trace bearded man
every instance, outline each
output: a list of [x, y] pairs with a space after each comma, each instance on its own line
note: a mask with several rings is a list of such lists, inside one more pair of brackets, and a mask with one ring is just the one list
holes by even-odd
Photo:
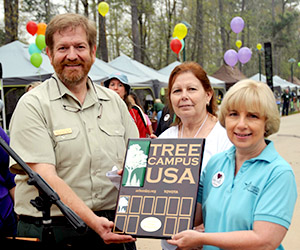
[[[124, 102], [114, 91], [94, 84], [88, 76], [89, 71], [96, 58], [96, 42], [97, 34], [95, 24], [82, 15], [68, 13], [55, 16], [48, 25], [46, 31], [46, 50], [55, 71], [51, 78], [29, 92], [23, 95], [19, 101], [13, 115], [10, 125], [11, 146], [25, 162], [47, 182], [59, 196], [61, 200], [77, 214], [90, 227], [85, 234], [78, 234], [68, 222], [56, 206], [51, 206], [51, 217], [53, 232], [56, 244], [78, 249], [80, 247], [106, 249], [135, 249], [135, 239], [127, 235], [118, 235], [111, 232], [115, 210], [118, 191], [105, 174], [115, 166], [122, 168], [128, 138], [138, 138], [139, 134]], [[19, 217], [18, 236], [39, 238], [43, 242], [43, 231], [44, 227], [42, 213], [30, 204], [30, 200], [38, 196], [38, 190], [33, 186], [27, 184], [28, 177], [17, 163], [11, 158], [10, 165], [10, 170], [16, 174], [15, 210]]]

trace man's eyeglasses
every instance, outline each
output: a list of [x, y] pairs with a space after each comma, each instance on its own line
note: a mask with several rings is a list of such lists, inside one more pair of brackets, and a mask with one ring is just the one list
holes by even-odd
[[[60, 98], [62, 105], [64, 109], [65, 110], [71, 112], [76, 113], [80, 111], [81, 111], [81, 109], [77, 107], [75, 107], [68, 105], [64, 104], [63, 97], [62, 97], [60, 89], [56, 78], [53, 77], [56, 81], [60, 96]], [[99, 116], [98, 114], [97, 118], [101, 119], [103, 110], [103, 106], [102, 103], [101, 103], [99, 98], [96, 99], [98, 99], [99, 109]], [[97, 92], [94, 86], [93, 85], [96, 96], [98, 96], [97, 93]]]
[[[60, 97], [64, 110], [71, 112], [76, 113], [80, 111], [82, 110], [79, 108], [70, 106], [63, 103], [63, 99], [64, 98]], [[98, 98], [99, 110], [99, 116], [98, 114], [97, 118], [101, 119], [103, 110], [103, 106], [99, 99]]]

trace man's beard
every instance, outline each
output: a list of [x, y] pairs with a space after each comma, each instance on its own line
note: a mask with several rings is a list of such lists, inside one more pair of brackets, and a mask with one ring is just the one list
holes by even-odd
[[[65, 60], [64, 62], [60, 62], [52, 64], [55, 70], [55, 71], [61, 81], [65, 84], [70, 86], [74, 86], [80, 84], [83, 79], [87, 76], [90, 69], [92, 65], [92, 61], [90, 60], [86, 62], [80, 61], [82, 60], [71, 61]], [[68, 69], [68, 66], [65, 65], [81, 65], [81, 66], [75, 69]]]

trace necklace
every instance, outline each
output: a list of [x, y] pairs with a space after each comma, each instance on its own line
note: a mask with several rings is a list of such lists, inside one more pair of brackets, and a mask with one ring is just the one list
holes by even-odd
[[[203, 122], [194, 136], [195, 139], [199, 133], [204, 125], [208, 117], [208, 114], [207, 114], [204, 121]], [[183, 137], [184, 125], [182, 125], [181, 136], [182, 139]]]

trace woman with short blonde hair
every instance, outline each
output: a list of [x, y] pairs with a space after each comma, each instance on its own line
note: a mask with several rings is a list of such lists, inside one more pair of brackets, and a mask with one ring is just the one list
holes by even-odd
[[250, 79], [244, 79], [237, 84], [233, 85], [225, 96], [222, 102], [219, 115], [219, 120], [222, 126], [225, 127], [225, 118], [228, 113], [230, 109], [238, 109], [242, 104], [246, 110], [254, 112], [258, 112], [266, 118], [265, 125], [265, 137], [275, 133], [279, 130], [280, 122], [280, 115], [277, 108], [273, 93], [268, 85], [264, 83], [255, 81]]

